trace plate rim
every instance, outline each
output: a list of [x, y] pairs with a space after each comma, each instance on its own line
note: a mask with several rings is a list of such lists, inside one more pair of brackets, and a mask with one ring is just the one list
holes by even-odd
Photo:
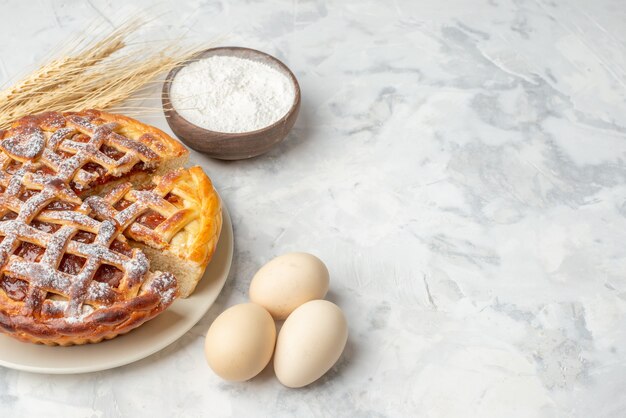
[[[230, 275], [234, 253], [234, 233], [230, 214], [222, 199], [221, 202], [223, 222], [219, 240], [217, 245], [226, 245], [231, 244], [225, 249], [226, 253], [225, 271], [222, 280], [219, 285], [219, 289], [197, 319], [180, 328], [180, 332], [175, 332], [161, 344], [156, 345], [148, 350], [139, 352], [134, 355], [126, 356], [106, 362], [83, 366], [65, 367], [50, 367], [34, 366], [4, 360], [0, 353], [0, 366], [15, 370], [40, 374], [68, 375], [89, 373], [113, 369], [137, 362], [138, 361], [151, 356], [168, 347], [189, 332], [206, 314], [213, 305], [221, 293]], [[128, 334], [120, 336], [120, 338], [132, 338], [133, 329]], [[111, 341], [104, 341], [103, 344], [113, 343], [115, 339]], [[13, 338], [7, 335], [0, 335], [3, 338]], [[151, 325], [149, 321], [141, 327]], [[30, 344], [21, 342], [21, 344]]]

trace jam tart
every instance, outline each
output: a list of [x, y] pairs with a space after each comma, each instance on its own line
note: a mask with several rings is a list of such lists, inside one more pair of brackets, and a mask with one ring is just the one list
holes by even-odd
[[189, 153], [182, 145], [161, 131], [124, 116], [92, 110], [72, 113], [48, 113], [21, 118], [5, 131], [0, 131], [0, 331], [24, 341], [54, 345], [94, 343], [128, 332], [164, 311], [178, 296], [187, 297], [193, 292], [214, 252], [222, 225], [220, 201], [209, 179], [200, 167], [180, 168]]

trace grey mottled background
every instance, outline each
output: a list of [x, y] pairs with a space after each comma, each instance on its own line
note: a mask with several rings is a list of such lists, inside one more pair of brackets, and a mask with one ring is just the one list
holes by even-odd
[[[0, 368], [0, 416], [231, 416], [620, 417], [626, 415], [626, 217], [626, 4], [619, 0], [576, 1], [516, 0], [223, 2], [182, 0], [156, 4], [148, 1], [91, 1], [0, 1], [0, 80], [5, 81], [42, 61], [62, 41], [79, 33], [97, 16], [114, 26], [130, 14], [158, 15], [150, 31], [165, 38], [185, 34], [190, 39], [259, 48], [284, 60], [298, 76], [303, 90], [302, 113], [289, 139], [264, 157], [230, 164], [193, 156], [210, 172], [234, 220], [236, 253], [230, 279], [216, 304], [199, 324], [182, 339], [157, 355], [120, 369], [79, 376], [40, 376]], [[322, 381], [299, 391], [281, 387], [269, 369], [247, 384], [224, 384], [206, 367], [202, 352], [203, 336], [212, 320], [226, 307], [245, 300], [249, 281], [256, 269], [273, 256], [292, 250], [311, 251], [326, 261], [332, 274], [330, 298], [344, 308], [350, 324], [350, 341], [340, 363]], [[145, 120], [165, 128], [163, 117], [157, 114]]]

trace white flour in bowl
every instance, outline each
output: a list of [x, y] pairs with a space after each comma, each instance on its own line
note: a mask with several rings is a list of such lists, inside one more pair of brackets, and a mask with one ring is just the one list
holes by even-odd
[[170, 88], [170, 101], [177, 112], [186, 120], [196, 125], [209, 130], [228, 133], [239, 133], [257, 130], [275, 123], [285, 115], [293, 104], [295, 92], [294, 85], [286, 75], [262, 63], [242, 58], [226, 56], [213, 56], [190, 63], [180, 70], [175, 77]]

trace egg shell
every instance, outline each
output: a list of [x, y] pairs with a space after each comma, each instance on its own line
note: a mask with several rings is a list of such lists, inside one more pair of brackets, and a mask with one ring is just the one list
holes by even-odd
[[287, 387], [296, 388], [305, 386], [315, 381], [325, 374], [338, 360], [346, 345], [348, 334], [347, 322], [343, 313], [339, 307], [332, 303], [324, 300], [315, 300], [306, 303], [299, 307], [287, 318], [282, 327], [279, 334], [274, 355], [274, 370], [279, 381]]
[[251, 379], [263, 370], [271, 359], [275, 345], [276, 337], [276, 327], [271, 315], [262, 307], [253, 303], [246, 303], [233, 306], [225, 311], [217, 317], [208, 330], [205, 342], [205, 354], [208, 364], [214, 372], [225, 380], [234, 381], [243, 381]]
[[309, 301], [324, 298], [329, 288], [329, 271], [323, 262], [315, 256], [307, 253], [290, 253], [274, 258], [259, 269], [251, 281], [249, 293], [251, 301], [265, 307], [276, 320], [284, 320], [299, 306]]

